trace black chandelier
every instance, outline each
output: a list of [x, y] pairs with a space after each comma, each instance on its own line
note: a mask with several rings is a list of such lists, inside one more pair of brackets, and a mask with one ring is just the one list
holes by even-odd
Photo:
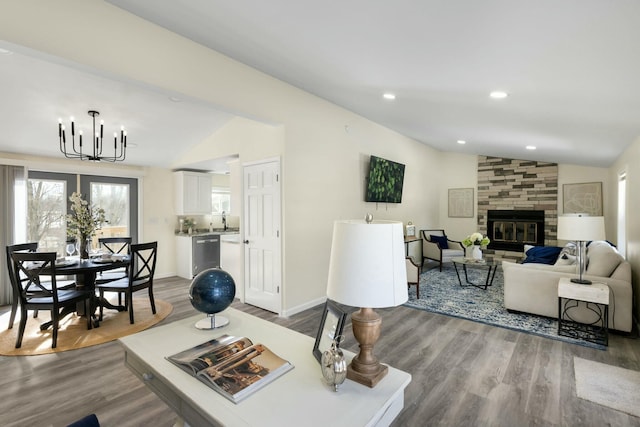
[[96, 118], [100, 113], [91, 109], [88, 113], [92, 118], [93, 124], [93, 133], [90, 139], [91, 143], [91, 149], [89, 153], [83, 152], [83, 131], [79, 130], [79, 142], [76, 146], [75, 133], [75, 125], [73, 117], [71, 117], [71, 144], [67, 148], [66, 141], [65, 127], [62, 123], [62, 119], [60, 119], [58, 124], [60, 145], [60, 151], [64, 154], [66, 158], [94, 161], [116, 162], [125, 160], [127, 140], [127, 133], [122, 126], [120, 132], [120, 141], [118, 144], [118, 133], [114, 131], [114, 152], [113, 156], [102, 155], [103, 149], [103, 132], [104, 120], [100, 121], [99, 131], [96, 131]]

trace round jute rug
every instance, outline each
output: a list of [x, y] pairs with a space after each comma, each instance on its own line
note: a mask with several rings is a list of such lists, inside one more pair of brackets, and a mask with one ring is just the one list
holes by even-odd
[[72, 314], [64, 318], [59, 327], [56, 349], [51, 349], [52, 329], [41, 331], [39, 327], [41, 323], [50, 320], [50, 315], [48, 311], [40, 311], [37, 318], [33, 318], [30, 310], [21, 348], [16, 349], [15, 344], [19, 326], [19, 312], [12, 329], [7, 329], [10, 313], [6, 313], [0, 317], [0, 355], [11, 356], [37, 355], [60, 352], [101, 344], [144, 330], [160, 322], [170, 314], [173, 308], [170, 303], [156, 299], [156, 315], [152, 314], [148, 298], [134, 298], [135, 324], [129, 324], [129, 313], [112, 310], [105, 310], [103, 320], [98, 328], [87, 329], [86, 318]]

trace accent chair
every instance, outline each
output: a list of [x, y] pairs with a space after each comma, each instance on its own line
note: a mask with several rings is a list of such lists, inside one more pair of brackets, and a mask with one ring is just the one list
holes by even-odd
[[427, 259], [438, 262], [440, 271], [442, 271], [442, 265], [446, 262], [450, 262], [452, 258], [461, 257], [465, 257], [465, 249], [461, 242], [449, 239], [443, 229], [427, 229], [425, 230], [421, 230], [421, 236], [423, 244], [423, 260]]

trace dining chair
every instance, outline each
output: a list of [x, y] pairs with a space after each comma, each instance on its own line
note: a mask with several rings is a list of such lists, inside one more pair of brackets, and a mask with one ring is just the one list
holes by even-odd
[[[77, 289], [58, 289], [56, 278], [56, 260], [57, 254], [53, 252], [12, 252], [11, 256], [14, 272], [14, 277], [24, 276], [24, 281], [13, 280], [13, 291], [19, 295], [21, 315], [18, 334], [15, 347], [20, 349], [26, 325], [28, 310], [50, 310], [53, 330], [52, 341], [52, 348], [56, 348], [61, 310], [70, 309], [74, 311], [79, 302], [83, 302], [85, 312], [88, 312], [89, 302], [93, 292]], [[87, 316], [87, 328], [92, 329], [92, 321], [91, 316]], [[46, 282], [40, 279], [43, 277], [49, 278]], [[43, 284], [48, 282], [49, 286]]]
[[[101, 248], [108, 254], [113, 254], [130, 255], [130, 248], [132, 241], [132, 237], [105, 237], [97, 239]], [[96, 278], [95, 285], [102, 284], [121, 279], [126, 278], [128, 274], [127, 267], [122, 268], [101, 272], [100, 272]], [[121, 297], [122, 293], [118, 293], [118, 305], [122, 305]]]
[[[25, 276], [16, 272], [12, 261], [11, 254], [15, 252], [37, 252], [38, 242], [28, 242], [30, 243], [25, 243], [6, 246], [6, 253], [7, 267], [9, 279], [13, 289], [15, 286], [22, 288], [23, 284], [26, 280]], [[12, 303], [8, 329], [12, 328], [15, 321], [15, 317], [18, 309], [18, 305], [20, 297], [18, 292], [12, 291]], [[58, 280], [57, 285], [58, 289], [70, 289], [75, 288], [75, 280]], [[41, 281], [41, 285], [51, 290], [51, 283], [46, 281]], [[33, 317], [36, 318], [38, 314], [38, 310], [34, 310]]]
[[[125, 306], [129, 312], [130, 324], [134, 324], [133, 293], [147, 288], [153, 315], [156, 314], [156, 310], [153, 292], [153, 280], [155, 271], [157, 250], [157, 242], [149, 242], [151, 243], [133, 244], [130, 245], [130, 264], [128, 268], [128, 277], [102, 284], [96, 284], [99, 294], [100, 300], [104, 300], [104, 292], [115, 292], [125, 295]], [[103, 306], [101, 303], [100, 308], [100, 322], [103, 317]]]

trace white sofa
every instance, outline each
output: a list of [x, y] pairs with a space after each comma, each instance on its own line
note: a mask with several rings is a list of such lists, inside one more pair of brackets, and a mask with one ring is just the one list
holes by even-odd
[[[520, 263], [503, 261], [502, 265], [504, 276], [504, 305], [509, 310], [557, 318], [558, 314], [558, 303], [557, 288], [559, 279], [563, 277], [573, 278], [578, 276], [577, 263], [567, 264], [574, 260], [570, 255], [562, 259], [562, 253], [556, 264]], [[606, 283], [611, 288], [609, 311], [609, 328], [625, 332], [632, 332], [632, 289], [630, 264], [607, 242], [598, 241], [590, 244], [586, 249], [587, 267], [583, 277], [594, 282]], [[582, 302], [578, 308], [572, 310], [571, 315], [575, 320], [591, 324], [595, 319], [595, 314], [588, 310]]]

